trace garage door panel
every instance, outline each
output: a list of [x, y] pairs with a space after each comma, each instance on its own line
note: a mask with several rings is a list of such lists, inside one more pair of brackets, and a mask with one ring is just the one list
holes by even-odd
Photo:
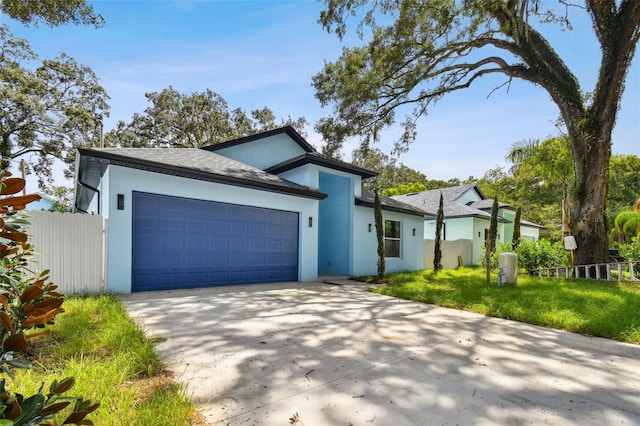
[[142, 230], [155, 231], [159, 231], [161, 228], [160, 223], [161, 221], [157, 219], [153, 218], [149, 218], [148, 220], [140, 220], [138, 219], [134, 220], [134, 227], [138, 228]]
[[209, 223], [205, 220], [190, 220], [187, 224], [187, 232], [192, 233], [207, 233], [209, 228]]
[[213, 236], [209, 243], [209, 246], [210, 252], [216, 252], [222, 254], [226, 253], [229, 249], [229, 241], [225, 239], [219, 238], [213, 238]]
[[133, 197], [133, 291], [160, 290], [281, 281], [297, 281], [298, 265], [298, 213], [167, 196], [134, 192]]
[[193, 204], [189, 204], [185, 205], [185, 209], [187, 214], [191, 217], [199, 217], [199, 218], [207, 216], [209, 211], [208, 207], [206, 204], [198, 203], [191, 203]]
[[[190, 251], [191, 252], [197, 250], [205, 250], [209, 247], [207, 239], [204, 237], [194, 237], [187, 241], [187, 246]], [[200, 233], [198, 234], [202, 234], [204, 233]], [[193, 253], [194, 255], [197, 253]]]
[[225, 222], [214, 221], [209, 224], [210, 233], [214, 234], [218, 234], [226, 236], [229, 232], [229, 224]]
[[249, 248], [252, 252], [261, 251], [265, 251], [266, 249], [266, 242], [262, 239], [255, 239], [255, 238], [250, 240], [249, 244]]
[[170, 219], [166, 219], [162, 220], [161, 225], [161, 230], [166, 233], [185, 232], [184, 226], [186, 222], [180, 218], [172, 218]]
[[266, 234], [265, 230], [265, 226], [262, 224], [251, 223], [250, 225], [249, 223], [248, 235], [251, 237], [258, 237], [263, 238]]

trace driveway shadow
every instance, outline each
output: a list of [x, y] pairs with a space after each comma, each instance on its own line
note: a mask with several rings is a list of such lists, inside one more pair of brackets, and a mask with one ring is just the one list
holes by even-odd
[[640, 424], [640, 347], [414, 302], [368, 293], [362, 285], [337, 286], [318, 283], [285, 283], [281, 284], [127, 294], [119, 296], [129, 312], [151, 336], [165, 338], [157, 349], [179, 381], [184, 382], [210, 424], [286, 425], [296, 412], [302, 425], [312, 425], [535, 424]]

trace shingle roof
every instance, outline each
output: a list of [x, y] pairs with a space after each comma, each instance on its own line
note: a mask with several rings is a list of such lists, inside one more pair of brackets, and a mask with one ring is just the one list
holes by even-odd
[[531, 227], [543, 229], [547, 229], [543, 226], [526, 220], [522, 220], [521, 218], [521, 226], [524, 225]]
[[[461, 217], [477, 217], [490, 220], [491, 216], [488, 212], [477, 208], [456, 202], [462, 195], [471, 189], [475, 189], [482, 198], [484, 196], [474, 183], [473, 184], [431, 190], [391, 197], [394, 199], [421, 209], [432, 216], [436, 216], [439, 206], [440, 195], [442, 192], [444, 214], [446, 218]], [[502, 218], [501, 221], [506, 221]]]
[[[493, 199], [484, 199], [484, 200], [474, 202], [468, 206], [483, 210], [491, 210], [493, 205]], [[513, 209], [513, 207], [507, 204], [500, 202], [498, 202], [498, 207], [500, 208], [504, 208]]]
[[172, 149], [168, 148], [111, 148], [91, 149], [81, 148], [79, 151], [84, 162], [81, 167], [88, 167], [91, 158], [105, 160], [112, 164], [190, 178], [218, 182], [232, 185], [258, 188], [269, 191], [287, 193], [310, 198], [321, 199], [327, 197], [323, 193], [284, 179], [230, 158], [203, 149], [189, 148]]
[[[383, 210], [395, 211], [397, 212], [420, 216], [431, 215], [421, 209], [397, 200], [393, 198], [380, 196], [381, 205]], [[362, 193], [361, 196], [356, 198], [356, 205], [362, 205], [370, 207], [373, 207], [375, 200], [375, 196], [374, 192], [362, 189]]]
[[306, 164], [315, 164], [361, 176], [364, 179], [376, 176], [379, 173], [359, 167], [349, 163], [327, 157], [317, 152], [308, 152], [273, 166], [265, 170], [267, 172], [277, 174], [299, 167]]
[[[466, 217], [476, 217], [490, 220], [491, 217], [490, 212], [493, 203], [493, 199], [486, 199], [475, 183], [459, 186], [432, 190], [391, 197], [395, 200], [406, 203], [423, 210], [430, 215], [435, 216], [439, 206], [440, 192], [443, 196], [443, 205], [445, 218]], [[476, 190], [482, 200], [474, 202], [468, 205], [455, 201], [470, 189]], [[525, 220], [521, 220], [521, 225], [532, 227], [545, 228], [542, 226]], [[504, 203], [498, 202], [500, 208], [512, 208], [511, 206]], [[510, 222], [499, 216], [499, 221], [505, 223]]]

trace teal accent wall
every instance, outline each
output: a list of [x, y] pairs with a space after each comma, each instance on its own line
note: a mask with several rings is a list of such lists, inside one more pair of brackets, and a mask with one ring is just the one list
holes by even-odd
[[319, 171], [319, 190], [328, 195], [326, 199], [319, 201], [318, 248], [318, 270], [319, 274], [338, 275], [350, 275], [351, 245], [351, 229], [354, 201], [352, 180], [348, 178]]

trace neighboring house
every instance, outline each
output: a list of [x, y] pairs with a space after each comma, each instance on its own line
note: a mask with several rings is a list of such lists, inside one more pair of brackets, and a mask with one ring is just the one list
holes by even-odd
[[[441, 236], [442, 240], [450, 241], [463, 239], [472, 241], [472, 247], [471, 264], [480, 263], [484, 255], [484, 247], [489, 229], [493, 199], [486, 199], [476, 184], [457, 186], [391, 197], [394, 199], [421, 209], [425, 211], [424, 233], [425, 239], [434, 240], [436, 224], [435, 217], [439, 206], [440, 194], [442, 194], [445, 220]], [[515, 213], [515, 208], [499, 201], [497, 242], [511, 242], [513, 238]], [[539, 232], [542, 226], [522, 219], [520, 229], [522, 239], [534, 241], [539, 240]]]
[[36, 194], [40, 196], [39, 200], [28, 204], [27, 209], [30, 211], [34, 211], [49, 210], [54, 207], [55, 199], [43, 193], [39, 192]]
[[[109, 291], [122, 292], [189, 288], [236, 284], [316, 280], [319, 275], [356, 275], [375, 274], [377, 269], [377, 249], [372, 194], [361, 189], [362, 179], [374, 177], [374, 172], [322, 156], [290, 126], [200, 149], [111, 148], [78, 150], [75, 203], [76, 210], [101, 215], [108, 219], [107, 287]], [[423, 269], [424, 238], [423, 233], [424, 211], [401, 202], [382, 197], [388, 272]]]

